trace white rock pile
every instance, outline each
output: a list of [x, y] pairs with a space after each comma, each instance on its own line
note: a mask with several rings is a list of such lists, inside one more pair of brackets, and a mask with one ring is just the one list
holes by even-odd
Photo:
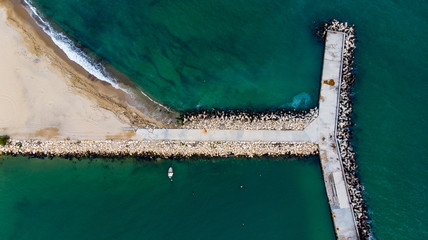
[[288, 142], [210, 142], [200, 141], [196, 142], [180, 141], [147, 141], [125, 140], [107, 140], [103, 141], [77, 140], [48, 141], [34, 140], [23, 140], [11, 139], [6, 146], [0, 146], [0, 155], [14, 155], [47, 156], [74, 157], [121, 157], [129, 156], [153, 158], [159, 157], [164, 158], [168, 157], [179, 158], [202, 157], [262, 157], [267, 156], [271, 157], [288, 156], [304, 157], [305, 156], [314, 155], [318, 153], [318, 145], [314, 143]]
[[314, 108], [307, 111], [290, 111], [280, 110], [276, 111], [254, 112], [234, 110], [227, 111], [213, 110], [203, 110], [186, 112], [183, 117], [181, 128], [194, 129], [229, 129], [252, 130], [301, 130], [303, 129], [318, 116], [318, 108]]

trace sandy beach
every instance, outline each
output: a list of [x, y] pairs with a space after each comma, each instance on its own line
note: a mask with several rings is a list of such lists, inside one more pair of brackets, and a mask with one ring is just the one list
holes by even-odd
[[134, 107], [128, 104], [129, 98], [124, 92], [114, 88], [109, 84], [95, 79], [76, 64], [67, 60], [65, 54], [51, 42], [49, 37], [42, 32], [32, 20], [21, 4], [14, 1], [0, 0], [0, 135], [6, 134], [14, 138], [85, 139], [103, 139], [132, 138], [133, 130], [123, 130], [130, 127], [161, 127], [163, 123], [147, 116]]

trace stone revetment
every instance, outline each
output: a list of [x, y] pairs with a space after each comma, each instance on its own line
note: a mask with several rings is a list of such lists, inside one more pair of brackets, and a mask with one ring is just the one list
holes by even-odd
[[355, 44], [354, 27], [334, 20], [321, 26], [316, 34], [325, 40], [325, 45], [319, 102], [318, 108], [300, 112], [283, 110], [262, 112], [202, 110], [184, 113], [177, 128], [163, 129], [134, 129], [135, 133], [134, 140], [108, 140], [100, 141], [78, 140], [28, 140], [10, 139], [5, 146], [0, 146], [0, 154], [46, 156], [78, 157], [91, 156], [109, 157], [136, 156], [150, 158], [231, 157], [283, 157], [294, 156], [301, 157], [319, 154], [320, 162], [337, 239], [345, 240], [370, 238], [370, 228], [367, 210], [362, 194], [363, 188], [356, 172], [357, 168], [354, 151], [350, 143], [352, 104], [350, 94], [355, 77], [352, 73]]

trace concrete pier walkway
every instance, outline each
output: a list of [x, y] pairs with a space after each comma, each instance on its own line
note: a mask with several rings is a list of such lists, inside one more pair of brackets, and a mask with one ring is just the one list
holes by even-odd
[[333, 32], [329, 31], [326, 38], [321, 85], [319, 104], [319, 117], [312, 122], [311, 128], [317, 128], [318, 138], [316, 141], [318, 143], [320, 159], [324, 180], [336, 233], [337, 238], [342, 240], [359, 239], [358, 234], [347, 188], [338, 146], [336, 138], [336, 134], [340, 91], [340, 83], [342, 76], [342, 64], [345, 34], [341, 32]]
[[320, 161], [325, 185], [337, 238], [341, 240], [355, 240], [359, 238], [357, 229], [343, 170], [339, 149], [336, 138], [336, 134], [340, 91], [340, 84], [342, 76], [342, 65], [345, 34], [341, 32], [328, 31], [326, 37], [319, 103], [319, 116], [307, 126], [304, 130], [298, 131], [262, 130], [216, 130], [194, 129], [137, 129], [136, 134], [140, 140], [168, 140], [191, 141], [224, 141], [251, 142], [255, 141], [274, 142], [308, 142], [317, 143], [319, 148]]
[[234, 141], [257, 142], [312, 142], [310, 135], [311, 134], [304, 131], [287, 131], [265, 130], [215, 130], [193, 129], [139, 129], [135, 132], [143, 140], [170, 140], [193, 141]]

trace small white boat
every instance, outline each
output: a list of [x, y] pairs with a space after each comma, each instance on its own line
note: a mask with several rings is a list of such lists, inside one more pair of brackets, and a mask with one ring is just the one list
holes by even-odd
[[173, 173], [173, 168], [171, 167], [169, 167], [168, 172], [168, 176], [171, 181], [172, 181]]

